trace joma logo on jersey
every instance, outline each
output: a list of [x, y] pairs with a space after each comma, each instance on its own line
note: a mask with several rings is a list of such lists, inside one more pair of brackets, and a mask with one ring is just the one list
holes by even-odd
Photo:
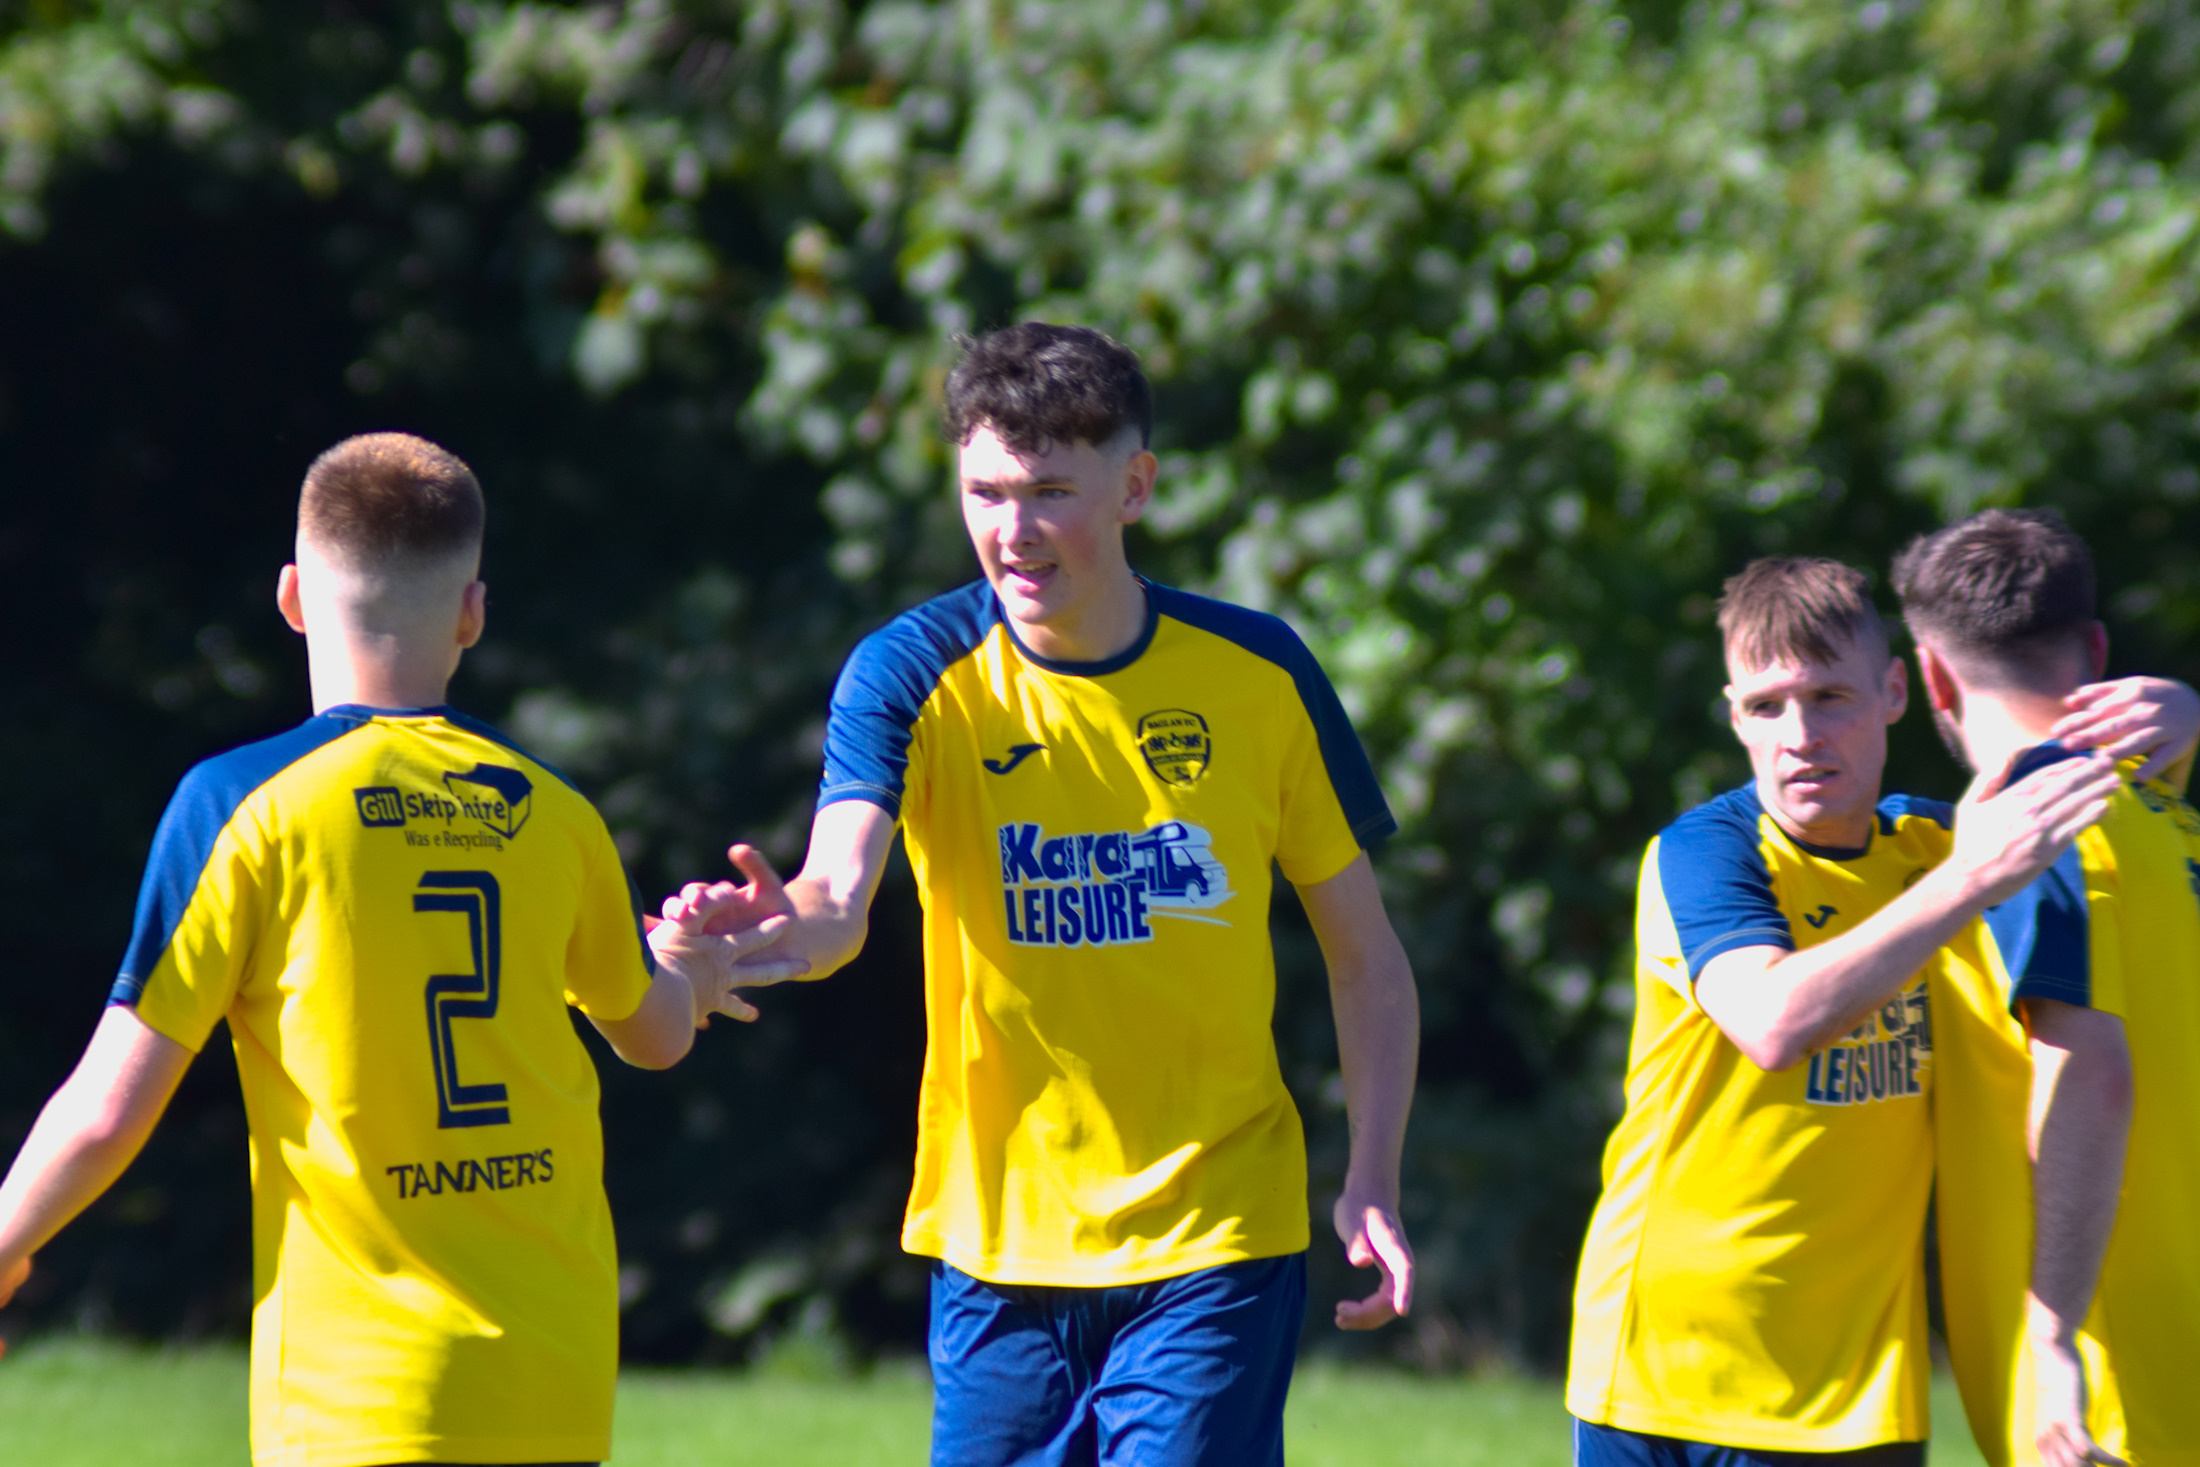
[[1833, 1106], [1861, 1104], [1923, 1095], [1923, 1079], [1933, 1051], [1929, 999], [1922, 983], [1895, 997], [1846, 1037], [1853, 1042], [1836, 1044], [1809, 1059], [1805, 1098], [1809, 1103]]
[[1202, 777], [1211, 763], [1213, 750], [1211, 733], [1203, 716], [1189, 710], [1173, 709], [1151, 712], [1140, 719], [1135, 734], [1140, 753], [1156, 775], [1169, 784], [1184, 787], [1192, 786]]
[[1210, 834], [1198, 826], [1172, 819], [1140, 832], [1081, 833], [1048, 838], [1038, 823], [1018, 822], [999, 827], [1002, 884], [1009, 940], [1016, 945], [1074, 947], [1152, 941], [1152, 918], [1173, 917], [1221, 923], [1222, 919], [1200, 915], [1198, 910], [1218, 906], [1233, 897], [1226, 870], [1212, 852]]

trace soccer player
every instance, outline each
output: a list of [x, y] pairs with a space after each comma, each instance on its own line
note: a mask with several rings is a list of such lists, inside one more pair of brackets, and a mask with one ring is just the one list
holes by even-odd
[[792, 904], [795, 926], [783, 943], [820, 977], [853, 958], [898, 823], [923, 898], [929, 1040], [904, 1247], [933, 1260], [930, 1345], [935, 1391], [933, 1463], [1271, 1467], [1282, 1462], [1282, 1410], [1303, 1320], [1308, 1219], [1304, 1137], [1272, 1043], [1271, 864], [1297, 887], [1329, 967], [1353, 1146], [1334, 1221], [1352, 1262], [1382, 1272], [1372, 1296], [1337, 1304], [1338, 1325], [1374, 1329], [1409, 1308], [1413, 1262], [1398, 1217], [1400, 1151], [1416, 1065], [1418, 1000], [1363, 848], [1394, 828], [1369, 764], [1328, 681], [1300, 640], [1278, 619], [1144, 581], [1127, 564], [1123, 530], [1147, 508], [1156, 475], [1149, 387], [1131, 351], [1091, 329], [1025, 323], [977, 339], [945, 385], [961, 510], [984, 577], [903, 614], [858, 646], [833, 695], [819, 803], [803, 872], [784, 889], [741, 847], [750, 887], [684, 891], [722, 923]]
[[207, 760], [186, 775], [156, 833], [127, 955], [85, 1057], [43, 1111], [0, 1188], [0, 1303], [24, 1281], [32, 1253], [116, 1179], [142, 1146], [194, 1055], [225, 1018], [234, 1041], [251, 1134], [255, 1257], [251, 1385], [253, 1458], [267, 1467], [598, 1461], [608, 1455], [616, 1364], [616, 1256], [601, 1174], [597, 1076], [565, 1010], [577, 1006], [627, 1062], [655, 1069], [678, 1062], [711, 1012], [751, 1013], [728, 989], [733, 947], [665, 923], [645, 947], [621, 863], [599, 815], [561, 776], [443, 701], [448, 680], [484, 626], [481, 489], [461, 460], [420, 438], [382, 433], [343, 441], [311, 465], [300, 500], [296, 563], [282, 568], [277, 603], [306, 639], [315, 715], [292, 731]]
[[[1951, 1351], [1981, 1445], [1993, 1462], [2037, 1459], [2053, 1467], [2123, 1460], [2141, 1467], [2200, 1463], [2200, 1401], [2188, 1374], [2200, 1351], [2200, 818], [2182, 796], [2183, 768], [2161, 781], [2134, 780], [2111, 797], [2105, 814], [2049, 871], [1986, 915], [1988, 968], [2003, 1008], [1999, 1030], [1976, 1029], [1988, 1052], [1962, 1056], [2002, 1087], [1949, 1141], [1941, 1195], [1942, 1263]], [[2086, 545], [2050, 510], [1991, 510], [1914, 542], [1896, 562], [1895, 581], [1936, 722], [1970, 767], [2067, 768], [2072, 755], [2054, 736], [2067, 695], [2102, 672], [2108, 644], [2095, 614], [2095, 571]]]
[[1719, 612], [1732, 725], [1750, 758], [1753, 781], [1682, 816], [1651, 844], [1641, 870], [1637, 924], [1637, 1006], [1623, 1116], [1611, 1139], [1580, 1269], [1568, 1388], [1578, 1463], [1726, 1467], [1820, 1453], [1878, 1467], [1922, 1463], [1927, 1424], [1928, 1355], [1921, 1242], [1934, 1158], [1929, 1109], [1935, 1036], [1922, 969], [1988, 905], [2023, 888], [2099, 813], [2118, 778], [2106, 755], [2071, 760], [2009, 785], [1996, 764], [1957, 808], [1879, 794], [1888, 727], [1905, 709], [1907, 682], [1861, 574], [1828, 560], [1759, 560], [1727, 583]]

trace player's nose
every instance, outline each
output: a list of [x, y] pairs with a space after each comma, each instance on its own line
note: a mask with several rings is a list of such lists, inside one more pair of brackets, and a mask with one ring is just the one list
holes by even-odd
[[1026, 501], [1013, 501], [1011, 513], [1005, 517], [1001, 532], [1003, 547], [1016, 551], [1025, 551], [1038, 545], [1043, 537], [1036, 512], [1036, 505]]

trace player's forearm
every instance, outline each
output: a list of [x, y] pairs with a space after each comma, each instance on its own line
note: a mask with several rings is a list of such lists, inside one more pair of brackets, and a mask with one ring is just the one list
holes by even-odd
[[590, 1016], [591, 1021], [621, 1060], [638, 1068], [660, 1070], [678, 1063], [692, 1049], [697, 1017], [693, 991], [685, 976], [670, 966], [660, 966], [636, 1011], [622, 1020], [608, 1020]]
[[852, 961], [861, 951], [868, 933], [869, 890], [853, 890], [835, 873], [816, 874], [807, 870], [788, 884], [785, 892], [795, 911], [790, 932], [775, 945], [775, 955], [808, 961], [809, 967], [801, 982], [826, 977]]
[[1351, 1137], [1347, 1187], [1356, 1193], [1376, 1197], [1394, 1209], [1399, 1199], [1402, 1150], [1416, 1077], [1419, 1039], [1418, 999], [1408, 960], [1393, 938], [1389, 951], [1331, 969], [1332, 999], [1339, 1044], [1340, 1066]]
[[44, 1244], [118, 1178], [143, 1147], [191, 1060], [192, 1052], [148, 1026], [128, 1007], [112, 1006], [105, 1011], [84, 1055], [67, 1081], [48, 1102], [0, 1188], [0, 1267], [11, 1267]]
[[103, 1193], [125, 1171], [143, 1145], [147, 1132], [117, 1133], [102, 1126], [96, 1117], [82, 1114], [83, 1107], [64, 1091], [50, 1101], [0, 1188], [0, 1267], [31, 1256]]
[[1974, 877], [1946, 862], [1856, 928], [1822, 944], [1790, 953], [1757, 971], [1715, 960], [1698, 981], [1698, 1001], [1751, 1061], [1767, 1071], [1786, 1070], [1856, 1026], [1907, 986], [1921, 969], [1984, 908], [1984, 892]]
[[2134, 1095], [2130, 1056], [2121, 1021], [2114, 1016], [2054, 1003], [2036, 1002], [2028, 1006], [2033, 1064], [2029, 1133], [2033, 1160], [2034, 1246], [2027, 1326], [2037, 1340], [2067, 1343], [2073, 1339], [2090, 1306], [2117, 1213]]

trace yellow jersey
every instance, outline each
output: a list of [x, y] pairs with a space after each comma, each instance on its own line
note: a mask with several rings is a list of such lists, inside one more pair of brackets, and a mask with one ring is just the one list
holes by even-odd
[[[2032, 1249], [2031, 1173], [2025, 1139], [2031, 1071], [2026, 1036], [2010, 1011], [2027, 998], [2053, 999], [2122, 1017], [2136, 1081], [2122, 1197], [2094, 1301], [2078, 1341], [2092, 1392], [2090, 1426], [2099, 1444], [2138, 1467], [2200, 1465], [2200, 1399], [2186, 1373], [2200, 1353], [2200, 814], [2169, 786], [2157, 781], [2115, 792], [2102, 819], [2024, 893], [1986, 914], [1983, 969], [1951, 970], [1968, 1010], [1948, 1034], [1947, 1096], [1954, 1102], [1960, 1065], [1966, 1101], [1944, 1117], [1939, 1207], [1944, 1301], [1951, 1358], [1976, 1438], [1991, 1463], [2036, 1462], [2023, 1318]], [[2049, 743], [2024, 755], [2011, 777], [2071, 755]]]
[[1767, 1074], [1748, 1061], [1696, 1004], [1693, 982], [1718, 954], [1759, 945], [1794, 950], [1830, 939], [1870, 917], [1948, 853], [1949, 807], [1895, 796], [1880, 803], [1867, 846], [1849, 851], [1797, 842], [1767, 814], [1752, 784], [1689, 811], [1651, 843], [1641, 868], [1636, 925], [1636, 1006], [1623, 1113], [1604, 1154], [1604, 1190], [1593, 1213], [1578, 1274], [1567, 1405], [1582, 1420], [1632, 1431], [1757, 1450], [1835, 1452], [1927, 1437], [1929, 1368], [1922, 1243], [1932, 1172], [1930, 1114], [1935, 1032], [1923, 975], [1850, 1033], [1790, 1070]]
[[603, 1184], [597, 1077], [566, 1008], [619, 1020], [639, 1007], [652, 969], [621, 862], [597, 812], [558, 776], [481, 724], [445, 708], [391, 711], [348, 706], [326, 710], [291, 732], [208, 760], [187, 774], [157, 830], [127, 956], [110, 999], [195, 1053], [225, 1017], [235, 1046], [251, 1137], [255, 1265], [251, 1382], [253, 1455], [261, 1467], [353, 1467], [411, 1461], [599, 1460], [608, 1456], [617, 1352], [616, 1252]]
[[989, 1282], [1084, 1286], [1136, 1283], [1307, 1247], [1308, 1202], [1303, 1133], [1272, 1040], [1275, 973], [1268, 929], [1272, 864], [1300, 886], [1334, 877], [1393, 824], [1368, 763], [1332, 689], [1303, 644], [1279, 619], [1147, 583], [1147, 623], [1132, 648], [1103, 662], [1061, 663], [1023, 648], [982, 580], [914, 608], [862, 642], [833, 695], [819, 803], [862, 799], [897, 815], [924, 905], [928, 1046], [919, 1105], [918, 1153], [902, 1244]]

